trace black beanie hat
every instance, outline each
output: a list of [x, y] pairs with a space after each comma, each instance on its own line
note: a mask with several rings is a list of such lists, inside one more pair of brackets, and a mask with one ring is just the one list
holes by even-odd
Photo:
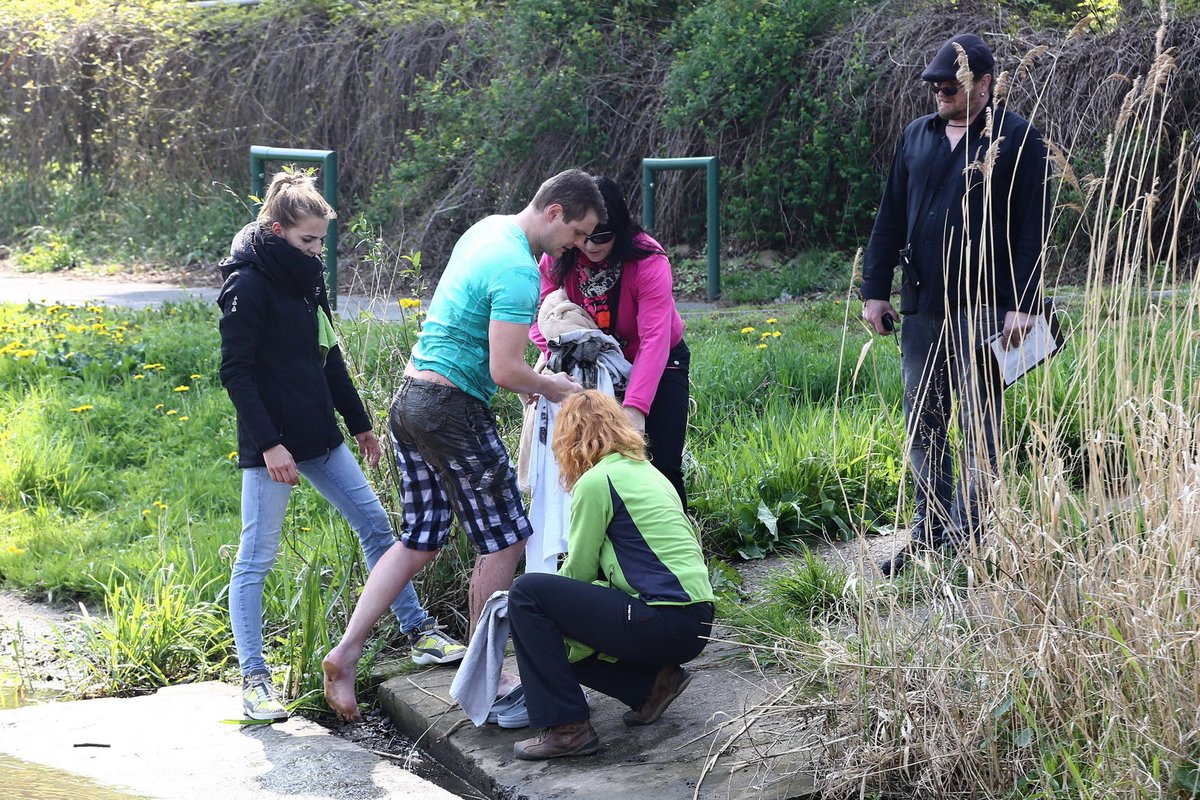
[[974, 34], [962, 34], [952, 38], [944, 43], [932, 61], [921, 74], [921, 80], [933, 83], [955, 80], [958, 72], [958, 52], [954, 46], [956, 42], [966, 54], [970, 70], [976, 79], [987, 73], [991, 73], [994, 67], [994, 59], [990, 50], [980, 37]]

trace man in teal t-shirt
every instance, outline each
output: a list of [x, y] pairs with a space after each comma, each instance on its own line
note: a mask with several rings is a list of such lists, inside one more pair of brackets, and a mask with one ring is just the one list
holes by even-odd
[[497, 388], [489, 363], [489, 329], [492, 321], [530, 326], [535, 318], [540, 286], [538, 270], [526, 235], [510, 216], [495, 215], [485, 218], [467, 231], [456, 244], [448, 265], [440, 279], [417, 343], [412, 352], [412, 362], [417, 369], [431, 371], [446, 378], [463, 391], [485, 403], [489, 403]]
[[537, 259], [543, 252], [557, 257], [571, 247], [582, 247], [584, 237], [606, 218], [603, 199], [590, 174], [572, 168], [544, 182], [533, 199], [519, 214], [490, 216], [472, 226], [457, 242], [433, 297], [425, 323], [389, 413], [389, 429], [400, 470], [405, 520], [399, 546], [391, 548], [373, 568], [341, 642], [324, 658], [325, 696], [330, 706], [343, 720], [360, 718], [354, 694], [355, 668], [371, 628], [404, 585], [447, 544], [453, 514], [465, 529], [480, 557], [468, 588], [471, 632], [483, 605], [494, 591], [509, 589], [531, 531], [509, 457], [499, 437], [489, 404], [498, 386], [525, 395], [541, 395], [556, 403], [580, 388], [563, 374], [536, 374], [524, 360], [529, 327], [535, 317], [540, 287]]

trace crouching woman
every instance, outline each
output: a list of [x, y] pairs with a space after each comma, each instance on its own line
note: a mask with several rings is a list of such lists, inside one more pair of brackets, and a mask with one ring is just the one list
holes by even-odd
[[516, 757], [529, 760], [593, 754], [600, 749], [581, 684], [626, 703], [631, 709], [622, 716], [627, 727], [654, 724], [692, 679], [682, 665], [700, 654], [712, 629], [714, 596], [699, 542], [674, 487], [646, 458], [644, 441], [616, 400], [595, 390], [574, 394], [563, 403], [557, 418], [553, 448], [565, 489], [574, 492], [567, 557], [558, 574], [525, 574], [511, 586], [508, 616], [532, 727], [544, 729], [537, 736], [514, 744]]

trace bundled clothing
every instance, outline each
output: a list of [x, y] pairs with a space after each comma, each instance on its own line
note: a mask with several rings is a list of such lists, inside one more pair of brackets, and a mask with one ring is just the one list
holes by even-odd
[[[526, 572], [557, 572], [559, 554], [565, 552], [570, 519], [570, 495], [560, 486], [558, 469], [551, 448], [558, 405], [541, 396], [525, 412], [518, 461], [518, 480], [521, 488], [531, 494], [529, 517], [534, 532], [526, 545]], [[565, 299], [565, 293], [560, 290], [547, 296], [539, 312], [540, 328], [548, 334], [549, 358], [541, 357], [535, 369], [568, 373], [585, 389], [595, 388], [615, 397], [626, 388], [631, 368], [615, 340], [597, 330], [591, 316], [578, 306]]]

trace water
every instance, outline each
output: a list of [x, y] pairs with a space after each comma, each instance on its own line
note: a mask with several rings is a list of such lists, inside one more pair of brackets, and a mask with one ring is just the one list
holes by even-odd
[[90, 800], [140, 800], [137, 796], [128, 794], [102, 786], [86, 778], [60, 770], [23, 761], [0, 753], [0, 798], [7, 800], [79, 800], [83, 798]]
[[[6, 671], [0, 667], [0, 710], [14, 709], [26, 705], [43, 702], [49, 702], [62, 698], [64, 693], [50, 689], [40, 688], [32, 688], [16, 673]], [[0, 798], [7, 800], [7, 795], [0, 794]]]

